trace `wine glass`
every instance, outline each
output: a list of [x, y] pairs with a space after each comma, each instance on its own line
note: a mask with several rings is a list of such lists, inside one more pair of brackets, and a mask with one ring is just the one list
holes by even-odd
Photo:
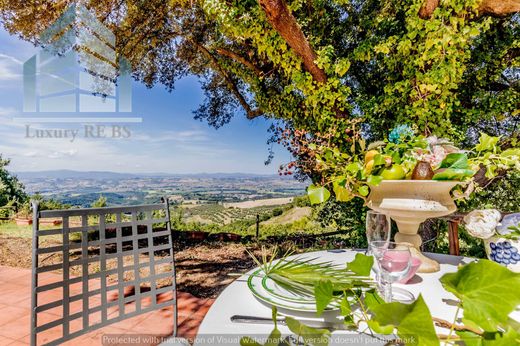
[[386, 302], [398, 301], [403, 302], [412, 302], [415, 298], [410, 292], [401, 288], [393, 288], [392, 283], [399, 281], [407, 275], [411, 269], [412, 260], [412, 256], [409, 245], [401, 243], [382, 241], [372, 241], [370, 244], [371, 251], [376, 261], [376, 267], [378, 271], [377, 280], [379, 288], [383, 295], [383, 297]]
[[[391, 230], [391, 221], [389, 216], [384, 214], [369, 210], [366, 215], [366, 233], [367, 241], [370, 246], [371, 241], [383, 241], [387, 242], [390, 240]], [[367, 254], [369, 254], [371, 250], [369, 245]]]

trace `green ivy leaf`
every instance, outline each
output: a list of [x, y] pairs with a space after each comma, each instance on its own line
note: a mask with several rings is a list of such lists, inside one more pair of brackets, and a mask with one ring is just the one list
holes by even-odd
[[312, 183], [307, 189], [307, 193], [311, 204], [318, 204], [322, 203], [326, 201], [330, 198], [330, 192], [324, 187], [316, 186]]
[[465, 169], [447, 168], [442, 171], [435, 174], [432, 178], [434, 180], [446, 181], [450, 181], [457, 180], [462, 181], [464, 178], [471, 177], [477, 172], [474, 171], [469, 169]]
[[342, 202], [347, 202], [351, 200], [355, 197], [350, 190], [340, 185], [339, 181], [334, 181], [333, 184], [333, 189], [335, 196], [336, 200]]
[[328, 345], [329, 340], [330, 336], [330, 331], [323, 329], [319, 329], [306, 326], [298, 321], [292, 318], [287, 316], [285, 320], [289, 329], [294, 333], [299, 336], [303, 338], [305, 344], [311, 344], [317, 346], [324, 346]]
[[368, 186], [364, 185], [363, 185], [358, 188], [358, 193], [362, 196], [367, 196], [369, 194], [369, 190]]
[[449, 273], [444, 275], [440, 280], [445, 289], [453, 294], [462, 301], [464, 312], [464, 318], [477, 324], [484, 330], [493, 332], [498, 330], [498, 326], [506, 324], [508, 320], [508, 316], [520, 303], [520, 273], [515, 273], [503, 266], [491, 261], [483, 259], [476, 263], [471, 263], [461, 268], [455, 273]]
[[464, 169], [468, 169], [468, 158], [466, 154], [464, 153], [449, 153], [444, 159], [441, 163], [440, 168], [445, 168]]
[[321, 280], [314, 286], [314, 291], [316, 302], [317, 316], [321, 315], [325, 309], [327, 307], [334, 297], [334, 294], [332, 282], [329, 280]]
[[376, 306], [371, 309], [374, 314], [373, 321], [377, 322], [380, 328], [386, 331], [391, 326], [397, 328], [397, 333], [403, 340], [407, 341], [405, 345], [436, 346], [440, 345], [436, 334], [430, 312], [421, 294], [413, 304], [405, 304], [397, 302], [382, 304]]
[[490, 136], [485, 133], [481, 132], [479, 140], [479, 144], [476, 145], [475, 149], [480, 152], [483, 151], [491, 151], [495, 149], [498, 142], [500, 138], [498, 137]]
[[358, 275], [364, 276], [368, 276], [370, 273], [374, 260], [373, 256], [369, 256], [359, 253], [357, 253], [354, 260], [348, 263], [347, 264], [347, 269], [353, 272]]
[[356, 162], [351, 162], [353, 163], [348, 164], [346, 168], [348, 172], [352, 174], [352, 175], [356, 175], [359, 170], [363, 169], [363, 167], [360, 163]]
[[367, 179], [367, 183], [371, 186], [378, 186], [381, 182], [384, 179], [380, 176], [376, 175], [369, 175]]
[[374, 157], [374, 166], [384, 165], [385, 164], [385, 160], [383, 155], [381, 154], [376, 154]]

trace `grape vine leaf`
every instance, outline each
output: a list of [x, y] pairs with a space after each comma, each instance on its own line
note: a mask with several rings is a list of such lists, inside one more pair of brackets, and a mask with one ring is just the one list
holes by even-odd
[[307, 189], [308, 196], [311, 204], [318, 204], [322, 203], [326, 201], [330, 198], [330, 192], [324, 187], [317, 186], [313, 184], [311, 184]]
[[437, 337], [431, 315], [429, 310], [421, 294], [418, 298], [413, 304], [405, 304], [397, 302], [381, 304], [372, 307], [371, 310], [374, 315], [371, 325], [379, 328], [379, 332], [388, 331], [390, 326], [397, 329], [397, 334], [406, 345], [439, 346], [439, 341]]
[[354, 260], [348, 263], [347, 264], [347, 269], [353, 272], [358, 275], [364, 276], [368, 276], [370, 273], [371, 269], [373, 265], [374, 259], [372, 256], [368, 256], [360, 253], [357, 253]]
[[285, 320], [288, 327], [292, 332], [303, 339], [305, 345], [324, 346], [328, 345], [330, 336], [330, 331], [326, 329], [320, 329], [309, 327], [292, 318], [287, 316]]
[[385, 304], [385, 302], [382, 297], [378, 294], [376, 290], [372, 289], [374, 290], [369, 290], [365, 292], [364, 301], [366, 306], [370, 309], [372, 309], [379, 305], [384, 304]]
[[487, 332], [483, 333], [483, 335], [479, 335], [469, 331], [459, 331], [456, 333], [464, 342], [465, 346], [505, 346], [516, 345], [520, 344], [520, 335], [514, 328], [510, 328], [505, 332], [493, 332], [495, 333]]
[[445, 289], [453, 294], [461, 300], [464, 311], [464, 319], [469, 320], [480, 326], [483, 330], [491, 332], [497, 331], [499, 326], [505, 326], [508, 322], [508, 316], [520, 303], [520, 273], [515, 273], [503, 266], [488, 260], [482, 259], [475, 263], [471, 263], [464, 266], [455, 273], [450, 273], [443, 275], [440, 280]]
[[325, 309], [333, 299], [334, 295], [332, 282], [329, 280], [321, 280], [314, 286], [314, 291], [316, 302], [317, 316], [321, 315]]

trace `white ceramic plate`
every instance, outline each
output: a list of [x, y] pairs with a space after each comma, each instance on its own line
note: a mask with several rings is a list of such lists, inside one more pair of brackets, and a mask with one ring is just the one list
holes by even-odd
[[[266, 303], [282, 309], [305, 312], [316, 312], [316, 305], [314, 297], [309, 295], [301, 295], [295, 292], [287, 290], [269, 278], [265, 277], [261, 269], [258, 269], [249, 276], [248, 281], [248, 286], [253, 295], [258, 299]], [[335, 311], [340, 309], [336, 304], [332, 304], [325, 309], [328, 311]]]

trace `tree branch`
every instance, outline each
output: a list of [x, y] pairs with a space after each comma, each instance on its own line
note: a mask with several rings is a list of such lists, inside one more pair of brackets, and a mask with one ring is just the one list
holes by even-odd
[[317, 56], [310, 44], [284, 0], [257, 0], [267, 16], [268, 21], [294, 51], [302, 60], [305, 68], [313, 77], [314, 80], [320, 83], [324, 83], [328, 80], [325, 72], [315, 64]]
[[228, 50], [223, 48], [216, 48], [216, 52], [221, 55], [225, 56], [240, 63], [244, 65], [250, 69], [259, 77], [263, 76], [263, 72], [251, 62], [243, 57], [234, 52]]
[[422, 6], [419, 11], [419, 17], [423, 19], [427, 19], [430, 18], [436, 8], [438, 7], [440, 0], [425, 0]]
[[[482, 0], [479, 6], [478, 11], [480, 14], [484, 14], [498, 16], [504, 16], [513, 13], [520, 12], [520, 0]], [[419, 11], [419, 18], [426, 19], [430, 18], [434, 11], [439, 5], [440, 0], [425, 0], [422, 6]]]
[[228, 87], [238, 100], [241, 105], [246, 112], [247, 119], [252, 119], [259, 116], [264, 113], [259, 109], [252, 109], [244, 97], [240, 92], [237, 86], [227, 72], [218, 62], [218, 61], [208, 49], [201, 44], [193, 40], [191, 40], [203, 54], [208, 58], [215, 68], [221, 75], [225, 80]]
[[439, 326], [445, 328], [453, 328], [454, 330], [461, 331], [470, 331], [478, 335], [482, 335], [482, 331], [473, 328], [465, 325], [459, 325], [453, 324], [450, 322], [446, 320], [435, 317], [432, 317], [432, 319], [438, 327]]

